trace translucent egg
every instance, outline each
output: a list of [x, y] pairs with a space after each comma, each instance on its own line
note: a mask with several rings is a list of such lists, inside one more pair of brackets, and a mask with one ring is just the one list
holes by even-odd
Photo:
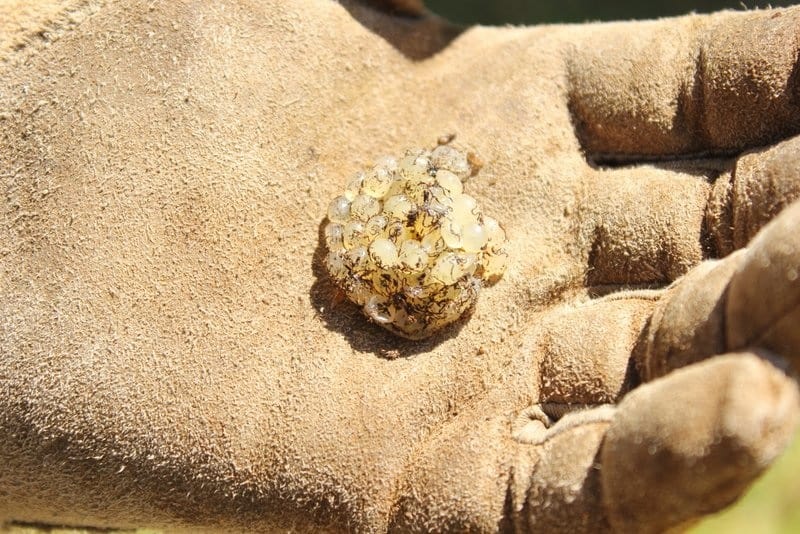
[[325, 239], [329, 250], [335, 250], [343, 248], [343, 225], [336, 223], [330, 223], [325, 228]]
[[487, 234], [483, 226], [476, 222], [469, 223], [461, 227], [461, 245], [464, 250], [468, 252], [478, 252], [486, 245], [488, 238]]
[[386, 168], [380, 167], [375, 167], [364, 179], [362, 187], [364, 194], [377, 198], [383, 198], [386, 194], [394, 181], [394, 180], [390, 173]]
[[411, 201], [417, 204], [421, 204], [428, 198], [428, 194], [431, 187], [436, 185], [435, 177], [426, 172], [420, 172], [405, 178], [405, 188], [404, 193]]
[[381, 209], [380, 201], [368, 195], [358, 195], [353, 200], [350, 206], [350, 210], [351, 216], [362, 221], [366, 221], [370, 218], [380, 213]]
[[435, 167], [448, 170], [463, 179], [469, 177], [472, 171], [471, 167], [467, 159], [467, 156], [449, 145], [440, 145], [433, 150], [431, 154], [431, 162]]
[[385, 200], [383, 208], [383, 214], [390, 219], [401, 220], [407, 220], [408, 216], [413, 212], [416, 211], [416, 205], [403, 194], [389, 197]]
[[386, 155], [381, 157], [375, 162], [377, 167], [382, 167], [390, 172], [397, 170], [398, 165], [397, 159], [391, 156]]
[[453, 220], [445, 220], [441, 226], [440, 232], [446, 246], [452, 249], [457, 249], [463, 247], [462, 229], [461, 225], [457, 222]]
[[369, 219], [365, 225], [365, 229], [364, 234], [370, 237], [374, 238], [382, 234], [386, 227], [388, 223], [388, 219], [383, 215], [375, 215]]
[[458, 267], [458, 272], [462, 274], [458, 277], [466, 275], [472, 275], [476, 271], [478, 258], [476, 254], [465, 252], [456, 252], [456, 260]]
[[444, 241], [440, 230], [433, 230], [423, 236], [421, 240], [421, 245], [424, 251], [431, 257], [437, 257], [447, 246]]
[[451, 197], [462, 194], [463, 192], [463, 185], [461, 180], [457, 175], [450, 171], [445, 169], [439, 169], [436, 174], [436, 180], [439, 185], [448, 192]]
[[385, 269], [393, 267], [398, 263], [398, 250], [394, 242], [385, 238], [376, 238], [369, 247], [369, 253], [371, 258], [381, 267]]
[[390, 187], [385, 196], [385, 199], [391, 197], [399, 195], [405, 195], [407, 182], [404, 178], [397, 177], [393, 181]]
[[398, 244], [408, 240], [413, 240], [418, 238], [416, 232], [403, 221], [392, 221], [387, 226], [383, 233], [383, 236]]
[[343, 226], [343, 243], [345, 248], [350, 249], [359, 244], [362, 235], [364, 231], [364, 224], [359, 221], [351, 221]]
[[329, 205], [327, 215], [329, 221], [336, 223], [344, 223], [349, 220], [350, 212], [350, 201], [344, 196], [337, 196]]
[[430, 184], [423, 181], [407, 181], [403, 193], [408, 199], [416, 205], [421, 205], [424, 201], [426, 192]]
[[330, 251], [326, 257], [326, 266], [329, 272], [335, 280], [339, 281], [347, 279], [348, 271], [343, 254], [339, 251]]
[[386, 300], [377, 295], [372, 295], [367, 301], [364, 307], [365, 313], [374, 321], [379, 324], [386, 324], [391, 322], [391, 317], [386, 306]]
[[484, 215], [482, 219], [483, 224], [487, 237], [488, 246], [502, 245], [506, 240], [506, 236], [504, 231], [495, 218]]
[[439, 257], [435, 262], [430, 273], [430, 277], [446, 285], [455, 283], [462, 274], [458, 266], [458, 259], [455, 253], [451, 252], [447, 252], [439, 256]]
[[411, 155], [403, 158], [399, 161], [397, 172], [404, 179], [419, 180], [421, 176], [427, 174], [428, 167], [426, 161], [420, 159], [416, 156]]
[[434, 183], [427, 188], [427, 195], [424, 195], [423, 201], [429, 208], [436, 211], [441, 215], [445, 215], [453, 210], [453, 195], [447, 190], [440, 185]]
[[368, 254], [367, 249], [363, 246], [358, 246], [349, 250], [346, 255], [346, 261], [351, 270], [357, 272], [361, 272], [365, 270], [368, 258]]
[[357, 172], [351, 179], [347, 185], [344, 192], [344, 196], [351, 202], [356, 196], [360, 194], [362, 185], [365, 178], [365, 173], [361, 172]]
[[409, 269], [416, 270], [422, 270], [428, 263], [429, 257], [423, 248], [421, 243], [416, 240], [407, 240], [402, 243], [399, 252], [399, 260], [402, 265]]
[[455, 221], [462, 225], [468, 224], [477, 220], [477, 215], [478, 211], [477, 206], [477, 201], [472, 196], [465, 194], [455, 195], [453, 199], [453, 217]]

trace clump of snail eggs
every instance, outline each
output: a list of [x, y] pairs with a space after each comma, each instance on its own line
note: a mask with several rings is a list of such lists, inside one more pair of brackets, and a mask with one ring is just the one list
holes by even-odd
[[410, 150], [399, 160], [385, 156], [372, 168], [353, 177], [342, 194], [330, 201], [324, 233], [328, 251], [325, 262], [328, 273], [349, 299], [359, 305], [371, 320], [400, 336], [413, 339], [425, 338], [457, 320], [472, 309], [482, 286], [496, 282], [502, 275], [506, 267], [505, 233], [497, 220], [482, 213], [475, 199], [464, 192], [463, 182], [475, 171], [466, 155], [445, 143], [432, 150]]

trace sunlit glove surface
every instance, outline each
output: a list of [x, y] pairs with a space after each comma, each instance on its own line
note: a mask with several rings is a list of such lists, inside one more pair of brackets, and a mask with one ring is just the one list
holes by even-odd
[[[487, 531], [516, 528], [539, 532], [658, 531], [687, 524], [732, 502], [785, 448], [797, 423], [799, 354], [800, 157], [797, 61], [800, 9], [725, 13], [646, 22], [517, 28], [454, 28], [432, 15], [410, 16], [416, 2], [405, 2], [401, 17], [349, 2], [293, 0], [286, 2], [70, 2], [27, 18], [16, 3], [0, 4], [4, 34], [0, 57], [0, 519], [44, 524], [232, 530]], [[484, 212], [501, 222], [507, 238], [507, 270], [495, 285], [483, 288], [474, 312], [422, 340], [402, 339], [368, 320], [361, 307], [336, 298], [338, 288], [325, 269], [327, 211], [354, 171], [412, 146], [430, 147], [448, 133], [485, 163], [465, 187]]]

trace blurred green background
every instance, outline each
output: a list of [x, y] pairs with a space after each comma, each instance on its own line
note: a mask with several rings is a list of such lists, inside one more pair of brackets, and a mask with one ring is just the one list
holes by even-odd
[[671, 0], [662, 0], [645, 2], [632, 0], [609, 2], [594, 2], [586, 0], [444, 0], [426, 0], [427, 7], [453, 21], [468, 24], [531, 24], [547, 22], [580, 22], [594, 20], [611, 20], [658, 17], [685, 14], [691, 12], [709, 12], [722, 9], [752, 9], [771, 5], [775, 7], [799, 3], [787, 1], [760, 2], [733, 0]]
[[[799, 2], [778, 1], [753, 3], [734, 0], [719, 0], [697, 1], [683, 0], [643, 2], [639, 1], [595, 2], [576, 0], [553, 0], [545, 1], [523, 0], [426, 0], [429, 8], [451, 20], [465, 24], [530, 24], [560, 22], [578, 22], [598, 20], [618, 20], [661, 17], [697, 12], [701, 13], [724, 9], [737, 9], [791, 5]], [[758, 481], [737, 505], [702, 522], [690, 531], [694, 534], [746, 533], [800, 533], [800, 435], [797, 435], [790, 449], [763, 478]]]

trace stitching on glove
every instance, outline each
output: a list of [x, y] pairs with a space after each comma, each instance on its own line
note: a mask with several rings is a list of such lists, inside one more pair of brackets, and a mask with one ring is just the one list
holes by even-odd
[[522, 411], [512, 425], [512, 436], [517, 442], [534, 445], [541, 445], [549, 440], [573, 429], [582, 426], [602, 423], [603, 424], [611, 423], [617, 408], [611, 404], [600, 404], [596, 405], [584, 404], [550, 403], [543, 403], [528, 407]]

